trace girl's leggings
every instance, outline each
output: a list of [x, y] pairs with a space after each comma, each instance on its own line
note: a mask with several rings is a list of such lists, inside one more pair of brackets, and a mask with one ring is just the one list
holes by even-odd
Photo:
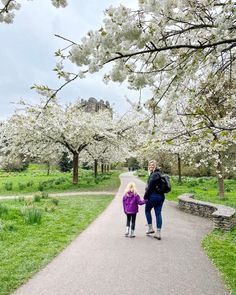
[[148, 200], [145, 207], [145, 213], [147, 221], [148, 224], [152, 224], [152, 217], [151, 212], [152, 208], [154, 208], [156, 219], [156, 225], [158, 229], [161, 229], [162, 225], [162, 217], [161, 212], [162, 208], [165, 198], [163, 195], [153, 194], [152, 194]]
[[127, 221], [126, 226], [130, 227], [130, 221], [131, 223], [131, 230], [135, 230], [136, 213], [131, 214], [127, 213], [126, 216], [127, 214]]

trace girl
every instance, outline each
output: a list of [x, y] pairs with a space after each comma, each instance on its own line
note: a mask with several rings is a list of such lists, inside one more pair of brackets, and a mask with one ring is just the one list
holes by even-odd
[[[127, 186], [124, 193], [123, 200], [123, 205], [124, 211], [127, 216], [126, 230], [125, 235], [127, 238], [130, 235], [131, 238], [135, 237], [134, 230], [135, 232], [135, 227], [136, 215], [138, 211], [138, 205], [142, 205], [146, 203], [146, 201], [145, 200], [141, 200], [140, 197], [137, 192], [136, 188], [135, 183], [131, 182]], [[131, 232], [130, 229], [130, 221], [131, 223]]]

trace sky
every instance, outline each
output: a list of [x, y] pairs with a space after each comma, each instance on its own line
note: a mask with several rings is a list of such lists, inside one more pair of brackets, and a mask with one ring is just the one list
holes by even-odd
[[[104, 15], [104, 10], [111, 5], [116, 6], [122, 4], [135, 9], [138, 7], [138, 0], [68, 0], [69, 5], [65, 8], [58, 9], [53, 6], [50, 0], [37, 0], [31, 1], [21, 0], [22, 6], [20, 10], [16, 12], [15, 18], [13, 24], [8, 24], [0, 23], [0, 38], [1, 42], [0, 51], [1, 62], [0, 63], [0, 121], [9, 118], [14, 112], [20, 99], [24, 99], [31, 103], [37, 103], [39, 100], [39, 96], [34, 90], [30, 89], [33, 84], [47, 85], [51, 88], [57, 88], [63, 84], [63, 80], [59, 80], [53, 70], [57, 61], [54, 52], [58, 49], [64, 47], [69, 44], [53, 35], [58, 34], [78, 43], [85, 34], [91, 29], [96, 29], [101, 26]], [[88, 76], [86, 79], [78, 79], [70, 84], [62, 91], [58, 95], [63, 104], [75, 101], [79, 98], [84, 99], [91, 97], [98, 99], [108, 100], [115, 110], [119, 113], [125, 112], [130, 106], [126, 100], [126, 96], [132, 101], [138, 101], [139, 95], [137, 91], [129, 90], [125, 84], [119, 84], [111, 82], [107, 85], [102, 82], [102, 73], [96, 73]], [[144, 95], [149, 96], [148, 91]]]

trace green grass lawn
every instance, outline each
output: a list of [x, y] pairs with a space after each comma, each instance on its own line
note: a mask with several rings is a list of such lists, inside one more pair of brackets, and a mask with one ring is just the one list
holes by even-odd
[[215, 230], [205, 237], [202, 242], [203, 247], [207, 254], [213, 262], [218, 269], [219, 269], [226, 284], [232, 292], [231, 295], [236, 295], [236, 228], [229, 233], [224, 233], [218, 230]]
[[[228, 179], [225, 180], [225, 199], [220, 199], [217, 192], [218, 186], [217, 179], [213, 177], [201, 177], [197, 178], [191, 177], [182, 177], [182, 184], [178, 183], [178, 178], [172, 175], [171, 180], [172, 191], [166, 194], [166, 199], [176, 201], [178, 201], [177, 197], [182, 194], [186, 193], [190, 193], [194, 194], [195, 198], [199, 200], [226, 205], [226, 206], [230, 206], [236, 209], [236, 180]], [[145, 183], [148, 177], [146, 172], [146, 175], [140, 177]], [[145, 172], [142, 171], [141, 175], [143, 175]]]
[[[36, 201], [25, 199], [5, 201], [0, 201], [0, 295], [5, 295], [10, 293], [18, 287], [49, 262], [100, 214], [112, 200], [113, 196], [85, 196], [41, 199]], [[25, 223], [30, 219], [25, 219], [28, 215], [22, 213], [32, 209], [42, 214], [40, 223], [32, 224]]]
[[90, 190], [95, 191], [104, 190], [113, 190], [119, 187], [119, 177], [120, 171], [113, 171], [106, 173], [102, 174], [100, 173], [96, 180], [93, 176], [93, 171], [80, 169], [79, 172], [79, 185], [72, 185], [72, 175], [70, 172], [64, 173], [60, 172], [54, 168], [50, 174], [51, 175], [47, 175], [46, 166], [33, 164], [29, 166], [28, 170], [21, 172], [9, 172], [9, 173], [1, 171], [0, 174], [0, 195], [12, 195], [29, 194], [33, 192], [42, 191], [50, 192], [69, 191], [86, 191]]
[[[219, 270], [226, 284], [231, 290], [233, 295], [236, 295], [236, 228], [230, 232], [224, 232], [217, 230], [213, 231], [203, 239], [202, 244], [205, 251], [215, 265]], [[193, 193], [196, 199], [209, 202], [221, 204], [232, 207], [236, 209], [236, 180], [225, 180], [225, 199], [220, 199], [217, 193], [217, 179], [212, 177], [202, 177], [198, 178], [188, 177], [183, 177], [183, 182], [179, 185], [177, 177], [173, 176], [171, 179], [172, 191], [165, 196], [169, 200], [177, 201], [178, 196], [184, 193]], [[147, 180], [147, 173], [142, 171], [137, 173], [142, 180], [146, 182]]]

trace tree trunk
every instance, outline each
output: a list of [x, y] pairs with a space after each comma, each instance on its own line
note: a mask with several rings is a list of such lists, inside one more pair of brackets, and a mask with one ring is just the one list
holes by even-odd
[[102, 160], [101, 165], [101, 172], [103, 175], [104, 171], [104, 165]]
[[218, 189], [219, 197], [222, 199], [224, 199], [225, 195], [224, 197], [224, 183], [223, 168], [222, 163], [218, 163], [217, 168], [218, 171], [220, 171], [220, 175], [223, 177], [219, 177], [218, 175]]
[[94, 161], [94, 177], [97, 178], [98, 165], [98, 161], [96, 158]]
[[111, 171], [110, 170], [110, 165], [108, 163], [107, 168], [107, 172]]
[[50, 172], [50, 167], [51, 169], [50, 165], [50, 162], [47, 162], [47, 176], [49, 176]]
[[73, 184], [78, 184], [78, 170], [79, 154], [77, 153], [73, 153]]
[[179, 154], [177, 154], [178, 160], [178, 182], [181, 183], [182, 183], [182, 179], [181, 168], [181, 159]]

